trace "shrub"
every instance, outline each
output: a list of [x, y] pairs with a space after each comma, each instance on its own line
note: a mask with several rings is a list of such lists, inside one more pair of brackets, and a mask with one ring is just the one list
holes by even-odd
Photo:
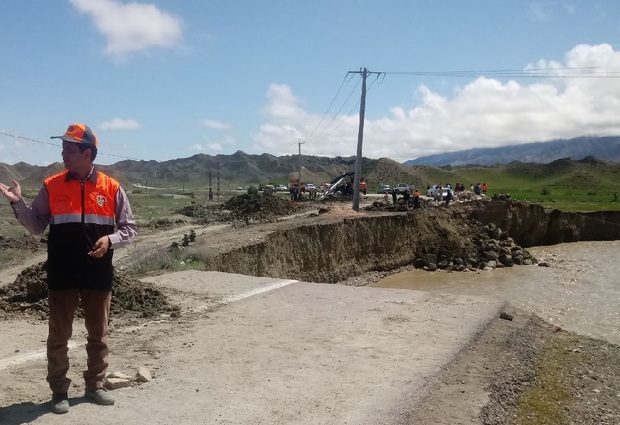
[[540, 194], [543, 195], [549, 195], [551, 194], [550, 190], [546, 187], [543, 187], [541, 190]]
[[248, 195], [257, 195], [259, 191], [257, 187], [255, 186], [249, 186], [247, 191]]

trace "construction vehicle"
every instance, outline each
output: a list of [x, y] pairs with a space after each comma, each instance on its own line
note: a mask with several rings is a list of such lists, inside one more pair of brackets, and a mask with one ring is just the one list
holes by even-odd
[[[354, 172], [347, 172], [337, 177], [330, 182], [329, 187], [324, 194], [325, 197], [332, 196], [353, 196], [354, 178]], [[367, 190], [367, 182], [365, 178], [360, 178], [360, 182], [359, 187], [361, 192], [366, 196]]]

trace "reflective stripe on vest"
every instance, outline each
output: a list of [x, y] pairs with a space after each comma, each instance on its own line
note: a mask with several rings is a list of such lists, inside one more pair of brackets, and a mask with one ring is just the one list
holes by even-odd
[[[51, 224], [81, 223], [81, 214], [60, 214], [62, 215], [52, 216], [51, 219]], [[85, 214], [84, 223], [90, 224], [109, 225], [114, 225], [114, 217], [108, 217], [100, 216], [92, 214]]]

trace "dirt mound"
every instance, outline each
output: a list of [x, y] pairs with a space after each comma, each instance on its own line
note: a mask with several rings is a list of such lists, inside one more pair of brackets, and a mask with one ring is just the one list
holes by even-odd
[[29, 235], [24, 235], [20, 237], [8, 237], [0, 235], [0, 250], [15, 249], [33, 251], [39, 250], [44, 248], [45, 246], [40, 240], [33, 236]]
[[281, 216], [291, 214], [297, 211], [297, 205], [289, 200], [287, 200], [270, 195], [256, 195], [244, 194], [230, 199], [222, 205], [222, 208], [230, 210], [232, 215], [237, 218], [259, 220], [263, 221], [277, 216]]
[[[27, 268], [20, 273], [12, 284], [0, 288], [0, 318], [7, 318], [17, 315], [29, 315], [42, 319], [46, 319], [49, 313], [49, 308], [47, 302], [48, 291], [47, 286], [47, 275], [44, 262], [35, 265]], [[179, 308], [170, 304], [163, 293], [152, 285], [141, 282], [134, 278], [115, 271], [113, 281], [113, 293], [111, 309], [111, 315], [137, 314], [141, 317], [151, 317], [166, 312], [174, 316], [178, 315]], [[78, 306], [78, 316], [82, 314]]]
[[202, 218], [206, 217], [211, 214], [210, 209], [206, 206], [198, 204], [191, 204], [193, 205], [188, 205], [175, 211], [177, 214], [181, 214], [188, 217], [198, 218]]

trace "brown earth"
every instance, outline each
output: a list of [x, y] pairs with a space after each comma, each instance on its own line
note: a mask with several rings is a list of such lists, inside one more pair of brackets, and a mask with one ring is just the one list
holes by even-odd
[[[13, 283], [0, 288], [0, 319], [13, 318], [20, 316], [35, 318], [45, 320], [50, 312], [47, 302], [47, 275], [44, 262], [39, 264], [25, 268], [17, 277]], [[111, 309], [111, 320], [115, 320], [117, 316], [135, 316], [145, 318], [152, 317], [164, 313], [170, 313], [173, 317], [179, 315], [179, 308], [170, 304], [164, 294], [158, 289], [148, 284], [141, 282], [133, 276], [123, 273], [115, 272], [113, 279], [113, 295]], [[78, 306], [78, 316], [82, 316]]]
[[[533, 222], [514, 217], [519, 206], [486, 204], [482, 206], [456, 205], [446, 208], [428, 203], [424, 209], [402, 213], [403, 206], [392, 207], [379, 201], [371, 204], [361, 213], [351, 211], [348, 205], [305, 202], [301, 206], [273, 197], [250, 198], [245, 195], [226, 204], [215, 222], [233, 224], [203, 235], [199, 230], [194, 246], [210, 250], [212, 261], [207, 265], [210, 269], [257, 275], [356, 285], [366, 285], [384, 276], [410, 267], [470, 271], [489, 267], [491, 245], [507, 243], [510, 252], [518, 251], [534, 264], [535, 260], [500, 227], [479, 221], [494, 211], [509, 210], [511, 219], [502, 221], [508, 228], [518, 223], [530, 230], [522, 235], [531, 238]], [[525, 312], [508, 309], [504, 318], [493, 322], [437, 379], [429, 396], [411, 416], [410, 423], [456, 424], [461, 423], [504, 424], [620, 424], [620, 350], [618, 346], [562, 331]], [[118, 259], [113, 310], [116, 320], [133, 320], [165, 312], [174, 317], [179, 311], [167, 301], [165, 295], [126, 273], [132, 263], [151, 252], [165, 248], [193, 228], [165, 221], [146, 226], [147, 234], [140, 236], [151, 242]], [[46, 318], [45, 269], [42, 263], [25, 269], [12, 284], [0, 289], [0, 318]], [[10, 238], [8, 246], [23, 253], [41, 252], [41, 243], [23, 242]], [[178, 213], [191, 218], [205, 213], [196, 206]], [[280, 220], [281, 215], [307, 213], [303, 220]], [[574, 224], [563, 237], [574, 237], [580, 231]], [[549, 221], [540, 225], [549, 232], [556, 231]], [[535, 216], [542, 223], [544, 214]]]

